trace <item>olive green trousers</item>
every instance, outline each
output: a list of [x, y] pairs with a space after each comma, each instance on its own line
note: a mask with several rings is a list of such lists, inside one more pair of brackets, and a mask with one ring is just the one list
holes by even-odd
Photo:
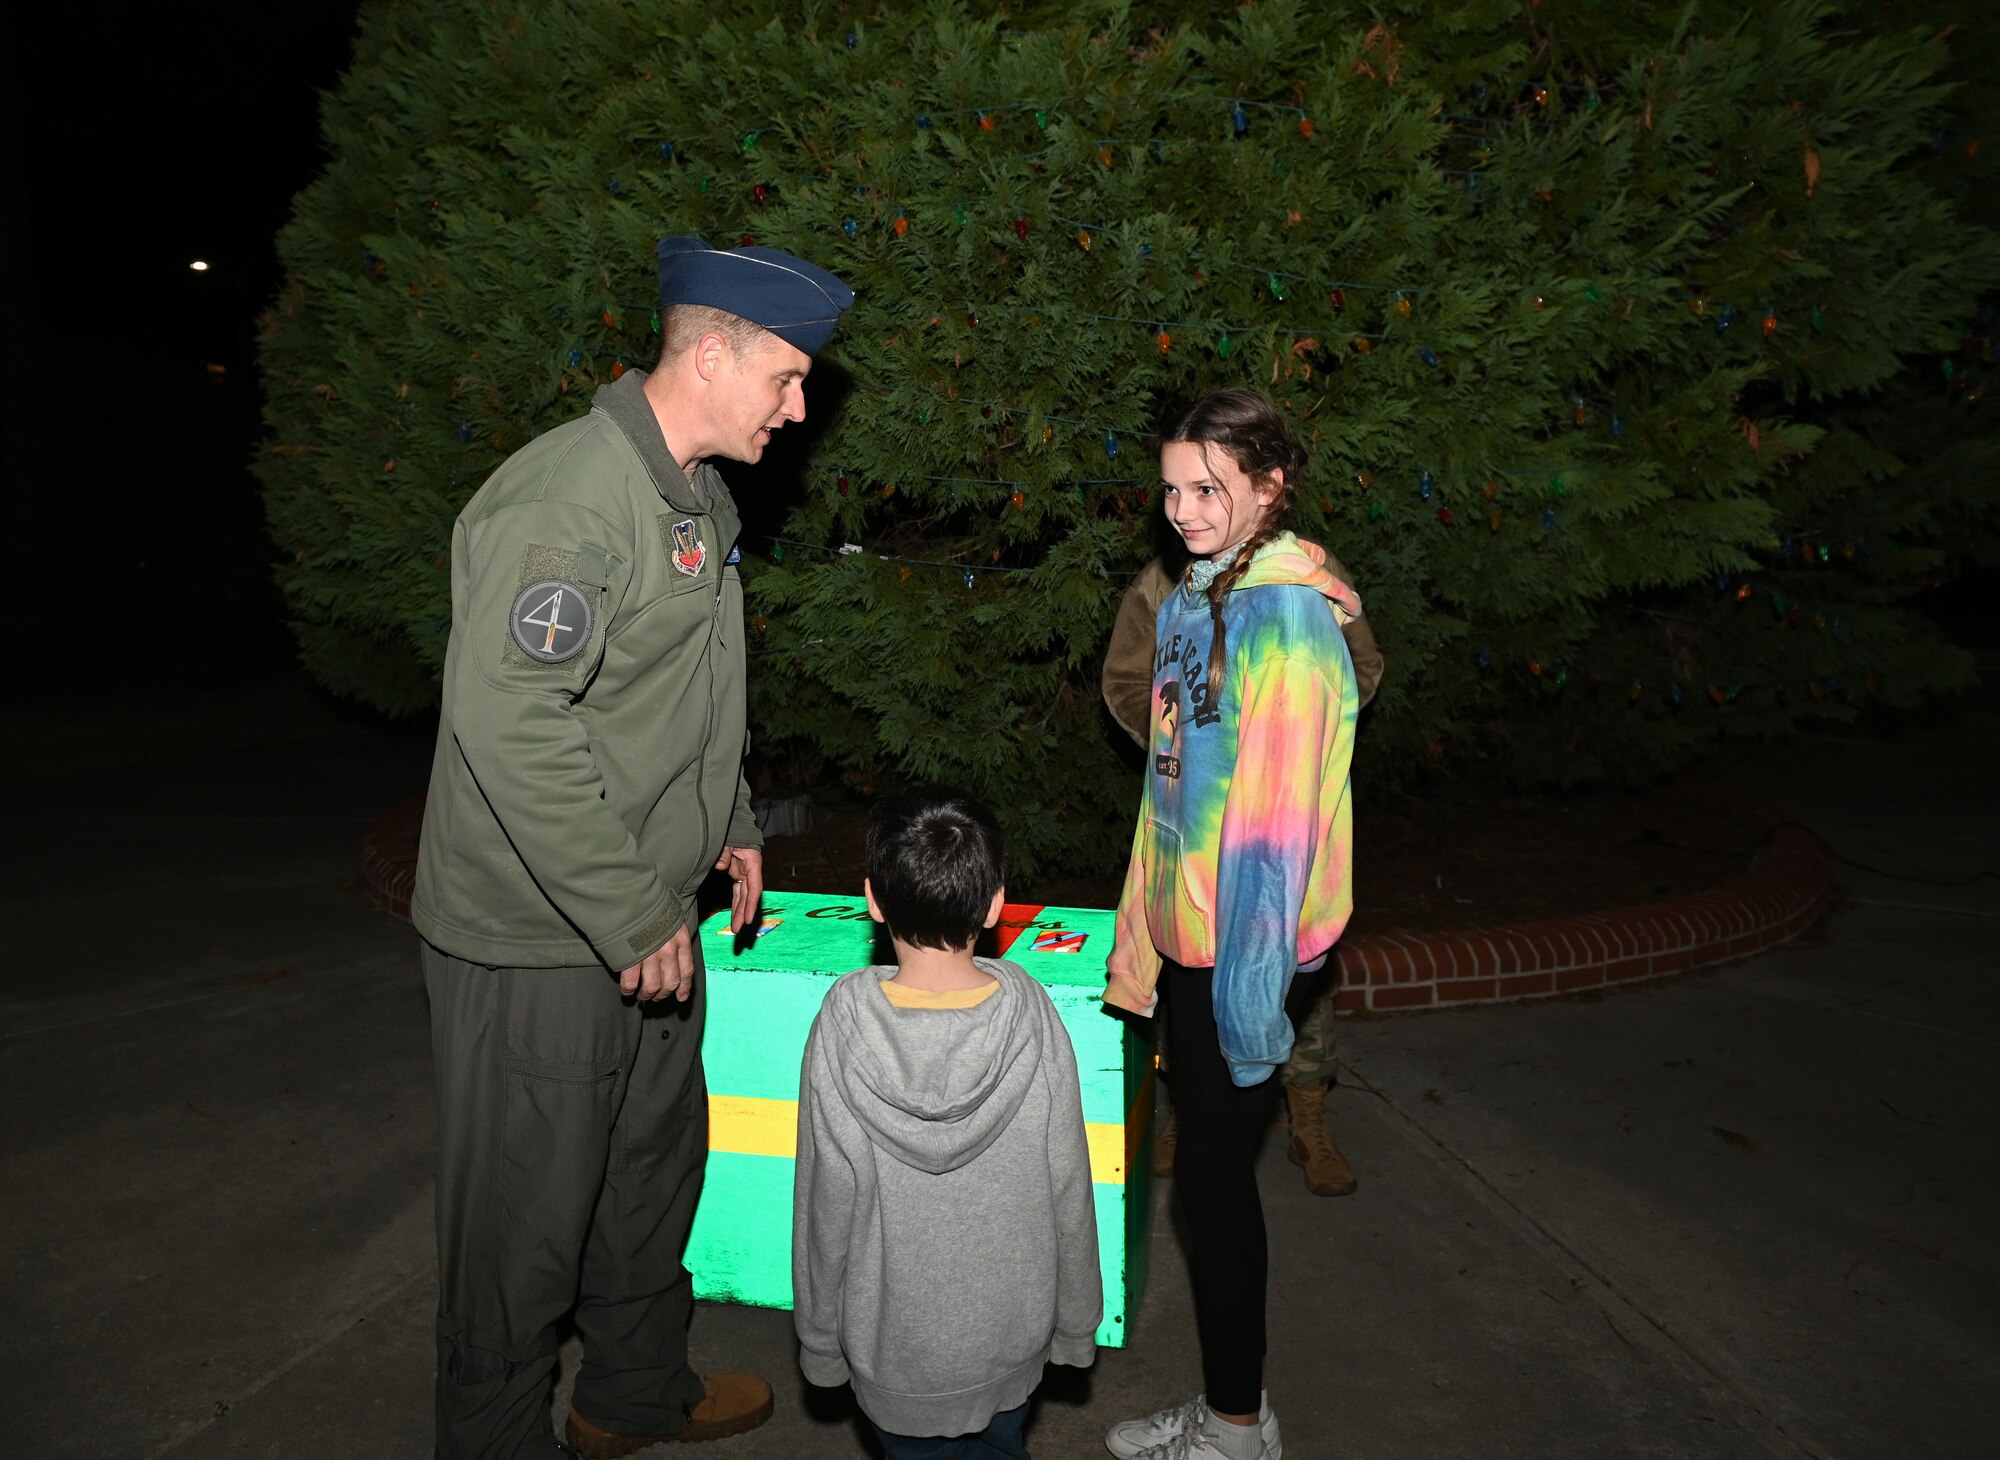
[[580, 1415], [617, 1434], [676, 1434], [704, 1392], [686, 1357], [693, 1283], [681, 1260], [703, 1177], [707, 1144], [706, 1088], [700, 1054], [706, 972], [698, 965], [690, 1002], [642, 1005], [621, 995], [614, 975], [601, 968], [507, 968], [467, 963], [424, 943], [421, 957], [430, 1003], [440, 1121], [436, 1203], [439, 1277], [436, 1456], [448, 1460], [549, 1460], [549, 1406], [562, 1319], [572, 1314], [585, 1351], [572, 1402]]

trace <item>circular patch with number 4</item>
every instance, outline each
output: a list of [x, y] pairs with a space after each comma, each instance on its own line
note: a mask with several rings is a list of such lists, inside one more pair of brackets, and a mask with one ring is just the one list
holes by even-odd
[[580, 653], [590, 641], [595, 613], [585, 590], [564, 580], [546, 579], [524, 586], [513, 601], [509, 624], [512, 638], [521, 651], [538, 662], [552, 664], [565, 662]]

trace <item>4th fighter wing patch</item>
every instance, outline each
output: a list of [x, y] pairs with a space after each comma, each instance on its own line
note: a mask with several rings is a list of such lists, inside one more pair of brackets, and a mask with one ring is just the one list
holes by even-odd
[[541, 579], [522, 588], [513, 601], [508, 625], [515, 645], [532, 660], [545, 664], [559, 664], [577, 656], [591, 640], [595, 612], [585, 589], [561, 579]]

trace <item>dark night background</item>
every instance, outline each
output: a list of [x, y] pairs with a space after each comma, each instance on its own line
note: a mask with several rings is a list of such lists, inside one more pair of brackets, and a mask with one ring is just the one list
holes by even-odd
[[6, 278], [16, 282], [6, 392], [10, 556], [45, 652], [52, 637], [69, 672], [50, 682], [9, 676], [9, 698], [130, 691], [200, 696], [293, 672], [256, 481], [248, 469], [261, 415], [255, 365], [256, 319], [280, 281], [273, 243], [294, 195], [324, 164], [317, 136], [318, 98], [348, 62], [356, 6], [351, 0], [286, 0], [282, 4], [218, 7], [23, 7], [4, 19], [5, 108]]

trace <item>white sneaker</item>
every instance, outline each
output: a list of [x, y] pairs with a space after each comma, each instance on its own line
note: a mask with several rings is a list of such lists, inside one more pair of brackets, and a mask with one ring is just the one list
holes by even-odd
[[[1207, 1407], [1205, 1394], [1198, 1394], [1192, 1400], [1139, 1419], [1120, 1422], [1108, 1431], [1105, 1438], [1106, 1449], [1121, 1460], [1200, 1460], [1210, 1460], [1222, 1453], [1204, 1442]], [[1259, 1460], [1282, 1460], [1282, 1440], [1278, 1421], [1265, 1396], [1260, 1396], [1260, 1422], [1258, 1428], [1262, 1446]]]

